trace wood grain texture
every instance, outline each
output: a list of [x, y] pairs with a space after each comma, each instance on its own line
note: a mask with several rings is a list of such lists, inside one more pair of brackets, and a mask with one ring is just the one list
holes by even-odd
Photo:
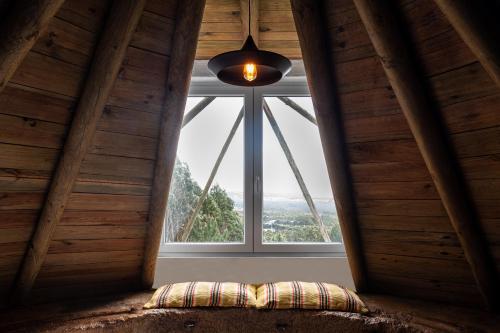
[[[440, 119], [436, 116], [434, 103], [425, 87], [425, 82], [417, 71], [418, 66], [411, 52], [411, 44], [405, 35], [401, 32], [396, 9], [388, 3], [382, 4], [367, 0], [355, 0], [354, 2], [380, 59], [412, 132], [446, 210], [459, 239], [479, 289], [488, 307], [494, 307], [498, 297], [497, 278], [493, 260], [476, 216], [475, 208], [467, 192], [467, 186], [456, 163], [455, 157], [448, 143], [445, 130], [440, 124]], [[384, 204], [383, 208], [384, 214], [390, 215], [391, 207]], [[412, 216], [418, 212], [407, 211]]]
[[12, 293], [13, 298], [22, 301], [30, 291], [45, 259], [51, 238], [68, 202], [73, 185], [77, 177], [84, 157], [91, 144], [96, 128], [96, 124], [100, 117], [123, 60], [125, 52], [143, 10], [145, 1], [115, 1], [111, 9], [113, 13], [108, 20], [103, 34], [100, 39], [87, 79], [87, 83], [82, 94], [61, 156], [35, 232], [31, 240]]
[[259, 22], [260, 10], [259, 12], [260, 4], [260, 0], [240, 0], [240, 15], [242, 27], [242, 40], [246, 40], [249, 35], [252, 35], [253, 39], [257, 46], [259, 46]]
[[358, 291], [362, 291], [368, 289], [368, 283], [361, 242], [358, 229], [357, 216], [349, 166], [346, 149], [343, 125], [340, 113], [338, 97], [335, 93], [337, 89], [332, 64], [328, 55], [328, 50], [325, 46], [326, 34], [326, 27], [323, 17], [322, 9], [318, 2], [310, 0], [292, 0], [291, 3], [293, 15], [298, 34], [306, 72], [326, 161], [333, 193], [335, 193], [335, 200], [345, 246], [354, 282]]
[[176, 18], [170, 64], [176, 64], [169, 69], [165, 101], [163, 106], [160, 132], [151, 200], [150, 205], [142, 274], [142, 286], [147, 289], [152, 287], [155, 269], [167, 204], [171, 179], [175, 162], [178, 141], [182, 124], [192, 70], [195, 58], [198, 35], [200, 30], [205, 2], [204, 0], [186, 0], [178, 8]]
[[495, 83], [500, 87], [500, 48], [497, 41], [500, 37], [500, 26], [497, 18], [493, 13], [498, 12], [498, 5], [493, 2], [485, 1], [476, 1], [474, 2], [462, 0], [435, 0], [436, 3], [465, 42], [476, 56]]
[[64, 0], [52, 0], [34, 1], [17, 1], [9, 8], [9, 12], [6, 19], [0, 24], [0, 92], [3, 90], [19, 66], [33, 46], [38, 38], [43, 32], [52, 18], [64, 2]]

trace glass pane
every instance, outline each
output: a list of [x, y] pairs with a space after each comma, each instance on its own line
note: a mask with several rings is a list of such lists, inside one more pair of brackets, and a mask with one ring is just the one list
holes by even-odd
[[175, 167], [173, 174], [165, 223], [165, 242], [244, 243], [243, 174], [244, 170], [243, 163], [243, 97], [217, 97], [188, 123], [186, 115], [196, 105], [204, 99], [203, 97], [188, 97], [185, 114], [185, 123], [180, 136]]
[[[263, 207], [262, 218], [264, 243], [325, 243], [342, 242], [338, 220], [317, 126], [310, 120], [314, 121], [314, 114], [311, 97], [264, 97], [269, 109], [264, 108], [263, 123]], [[288, 105], [291, 101], [298, 106], [302, 114]]]

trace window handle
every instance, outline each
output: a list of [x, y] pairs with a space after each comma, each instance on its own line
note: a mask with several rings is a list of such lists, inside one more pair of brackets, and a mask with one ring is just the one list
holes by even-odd
[[261, 189], [261, 181], [260, 176], [256, 176], [255, 178], [254, 189], [255, 193], [260, 193]]

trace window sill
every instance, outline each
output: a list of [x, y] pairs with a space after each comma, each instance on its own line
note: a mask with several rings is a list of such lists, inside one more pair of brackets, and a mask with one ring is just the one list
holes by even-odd
[[164, 258], [244, 258], [253, 257], [260, 258], [258, 257], [269, 258], [342, 258], [346, 258], [346, 252], [281, 252], [283, 253], [275, 252], [160, 252], [158, 256], [159, 259]]

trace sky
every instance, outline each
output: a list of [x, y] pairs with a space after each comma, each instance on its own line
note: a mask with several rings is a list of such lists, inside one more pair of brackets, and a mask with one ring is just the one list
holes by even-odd
[[[181, 161], [188, 163], [193, 177], [203, 189], [215, 162], [243, 104], [243, 97], [218, 97], [182, 130], [179, 142], [178, 156]], [[307, 187], [313, 198], [332, 199], [332, 194], [317, 127], [311, 123], [275, 97], [266, 97], [267, 102], [277, 121], [293, 155]], [[303, 198], [300, 189], [283, 152], [265, 115], [263, 121], [263, 184], [264, 196], [281, 196], [291, 198]], [[243, 183], [244, 159], [243, 152], [243, 121], [241, 123], [222, 162], [214, 181], [229, 192], [234, 193], [243, 193]], [[311, 99], [307, 97], [292, 97], [293, 100], [314, 115]], [[186, 106], [187, 112], [203, 98], [201, 97], [189, 97]]]

